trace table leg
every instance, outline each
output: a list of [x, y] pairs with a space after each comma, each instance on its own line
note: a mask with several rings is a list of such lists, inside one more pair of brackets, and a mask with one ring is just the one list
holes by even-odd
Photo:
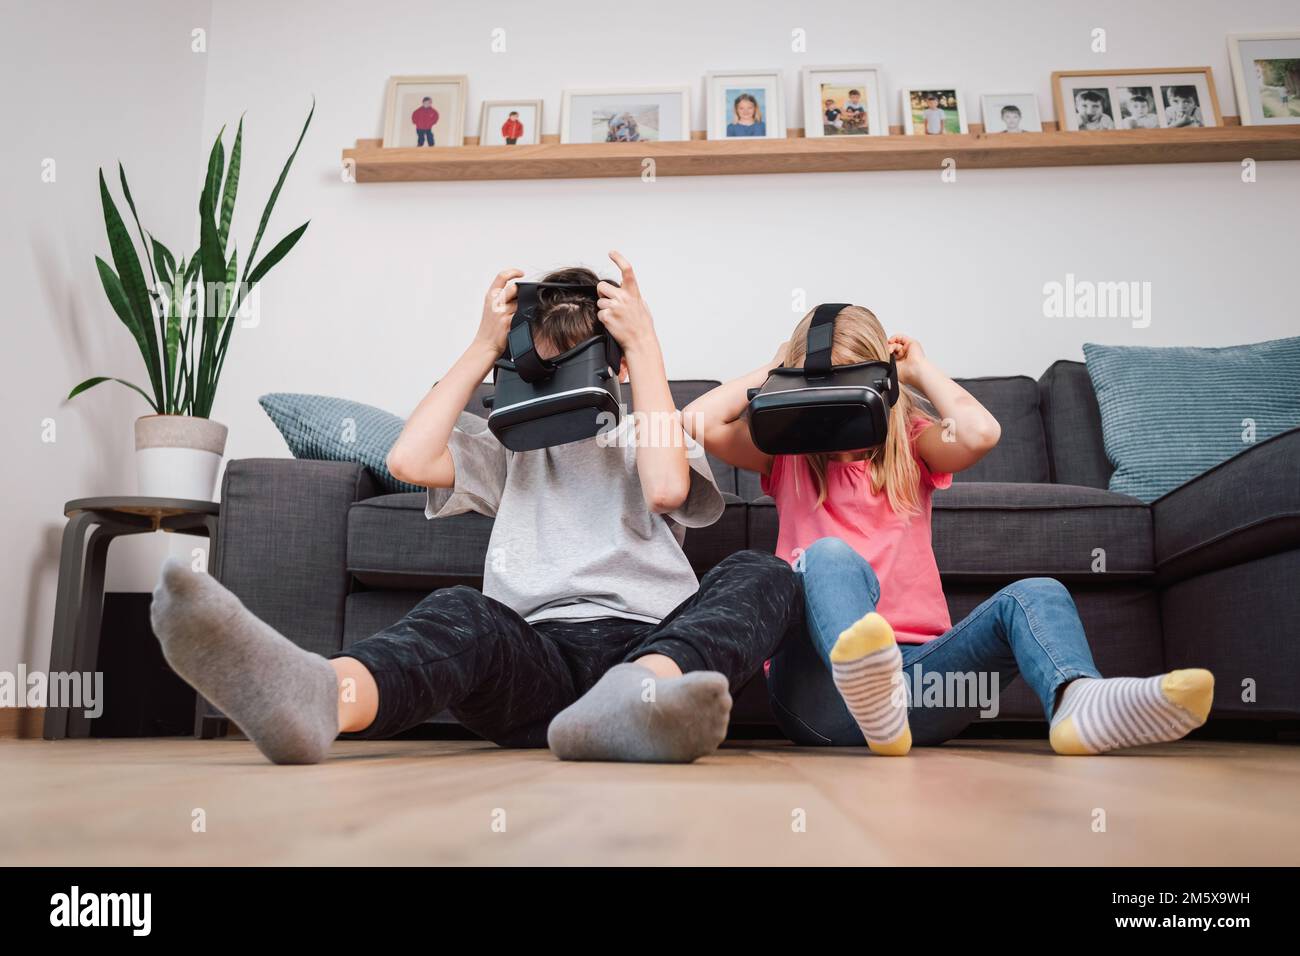
[[[91, 534], [87, 550], [87, 563], [84, 574], [71, 670], [78, 675], [96, 672], [101, 635], [107, 554], [110, 543], [117, 535], [146, 530], [133, 528], [125, 529], [104, 524], [96, 528]], [[86, 717], [83, 708], [68, 708], [67, 719], [67, 736], [74, 738], [90, 737], [90, 719]]]
[[[70, 670], [74, 659], [77, 626], [80, 616], [80, 600], [82, 588], [86, 529], [97, 523], [97, 517], [91, 512], [78, 512], [69, 519], [62, 537], [54, 623], [48, 676]], [[63, 739], [67, 734], [67, 709], [46, 707], [43, 737], [48, 740]]]

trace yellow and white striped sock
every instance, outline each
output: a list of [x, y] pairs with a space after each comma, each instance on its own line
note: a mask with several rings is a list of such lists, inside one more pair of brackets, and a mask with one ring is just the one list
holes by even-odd
[[1059, 707], [1051, 722], [1050, 743], [1057, 753], [1067, 755], [1101, 754], [1116, 749], [1177, 740], [1204, 723], [1212, 704], [1214, 676], [1205, 669], [1185, 669], [1147, 678], [1078, 678], [1066, 687]]
[[830, 654], [835, 685], [874, 753], [900, 757], [910, 751], [912, 739], [908, 722], [908, 703], [906, 689], [902, 682], [902, 657], [891, 626], [879, 613], [871, 612], [841, 633]]

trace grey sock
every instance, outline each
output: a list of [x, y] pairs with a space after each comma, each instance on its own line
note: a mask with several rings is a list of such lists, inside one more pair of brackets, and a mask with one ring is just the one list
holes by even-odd
[[678, 678], [656, 678], [649, 669], [634, 663], [622, 663], [610, 669], [586, 694], [555, 717], [548, 729], [548, 744], [559, 759], [570, 760], [632, 761], [641, 762], [689, 762], [715, 751], [725, 736], [732, 702], [726, 677], [716, 672], [692, 672]]
[[154, 594], [151, 612], [153, 629], [172, 668], [240, 727], [268, 759], [278, 764], [309, 764], [323, 759], [338, 731], [338, 682], [332, 667], [322, 656], [303, 650], [249, 612], [235, 596], [207, 574], [194, 572], [171, 558], [163, 566]]

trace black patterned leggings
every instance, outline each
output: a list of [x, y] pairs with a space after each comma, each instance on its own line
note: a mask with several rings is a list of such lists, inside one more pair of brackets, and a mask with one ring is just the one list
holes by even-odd
[[466, 586], [435, 590], [395, 624], [332, 655], [357, 659], [373, 674], [380, 693], [376, 720], [356, 737], [383, 738], [419, 724], [448, 709], [463, 726], [505, 747], [545, 747], [547, 726], [556, 714], [584, 694], [612, 666], [654, 653], [673, 659], [683, 673], [707, 669], [726, 675], [734, 694], [778, 648], [793, 614], [802, 615], [800, 592], [791, 567], [771, 554], [745, 550], [728, 556], [702, 578], [698, 591], [657, 624], [614, 618], [528, 623], [512, 609]]

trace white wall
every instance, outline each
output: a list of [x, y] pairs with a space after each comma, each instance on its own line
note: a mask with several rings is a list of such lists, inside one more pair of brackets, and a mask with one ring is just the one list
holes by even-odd
[[[783, 67], [791, 125], [802, 125], [797, 74], [803, 65], [879, 62], [885, 67], [893, 123], [899, 123], [898, 87], [953, 82], [977, 105], [980, 92], [1035, 90], [1045, 118], [1051, 118], [1051, 70], [1210, 64], [1225, 114], [1237, 113], [1224, 41], [1228, 32], [1300, 26], [1292, 0], [1053, 3], [1030, 0], [971, 3], [774, 2], [615, 4], [593, 0], [470, 3], [214, 0], [204, 85], [179, 53], [190, 113], [205, 138], [246, 110], [245, 160], [234, 232], [242, 249], [314, 93], [317, 116], [284, 191], [266, 243], [310, 217], [307, 236], [264, 285], [260, 326], [236, 331], [214, 416], [230, 425], [229, 457], [286, 455], [283, 442], [255, 403], [258, 394], [280, 390], [336, 393], [405, 413], [472, 335], [483, 290], [495, 270], [513, 264], [531, 272], [577, 261], [601, 268], [607, 248], [621, 248], [638, 267], [673, 376], [729, 376], [765, 360], [799, 317], [791, 310], [792, 289], [805, 288], [809, 302], [849, 299], [871, 306], [891, 330], [908, 331], [953, 375], [1040, 373], [1057, 357], [1080, 358], [1082, 342], [1218, 345], [1299, 333], [1292, 224], [1300, 207], [1300, 162], [1262, 164], [1256, 184], [1242, 184], [1236, 164], [964, 171], [950, 184], [929, 172], [538, 182], [347, 185], [339, 176], [340, 150], [358, 138], [381, 136], [384, 80], [401, 73], [466, 73], [469, 77], [468, 132], [475, 132], [481, 100], [543, 97], [547, 131], [557, 131], [562, 88], [691, 83], [695, 129], [704, 128], [703, 74], [710, 69]], [[95, 334], [133, 375], [130, 348], [93, 285], [90, 253], [102, 248], [87, 164], [75, 181], [86, 196], [43, 218], [29, 197], [23, 247], [66, 245], [28, 294], [28, 312], [58, 319], [25, 383], [24, 442], [69, 379], [104, 366], [73, 351], [79, 338]], [[96, 441], [98, 458], [79, 451], [72, 471], [43, 470], [15, 486], [25, 514], [0, 592], [7, 606], [36, 608], [13, 618], [29, 647], [46, 647], [53, 577], [32, 575], [33, 536], [47, 534], [62, 499], [118, 489], [130, 478], [129, 422], [139, 407], [116, 395], [111, 406], [59, 414]], [[162, 197], [192, 197], [200, 133], [190, 126], [184, 147], [151, 156], [153, 110], [121, 94], [94, 133], [96, 163], [120, 154], [152, 185], [156, 218]], [[1093, 280], [1152, 282], [1152, 324], [1138, 331], [1122, 320], [1044, 319], [1042, 285], [1068, 273]], [[112, 46], [65, 55], [46, 34], [43, 61], [93, 73]], [[44, 147], [37, 138], [3, 150], [26, 171]], [[1090, 52], [1091, 29], [1107, 29], [1109, 53]], [[791, 29], [807, 31], [808, 53], [790, 52]], [[506, 30], [507, 53], [491, 53], [491, 30]], [[131, 572], [145, 588], [152, 568], [145, 563]], [[55, 108], [38, 86], [39, 114]], [[82, 85], [59, 80], [60, 97]], [[130, 81], [137, 96], [146, 65]]]

